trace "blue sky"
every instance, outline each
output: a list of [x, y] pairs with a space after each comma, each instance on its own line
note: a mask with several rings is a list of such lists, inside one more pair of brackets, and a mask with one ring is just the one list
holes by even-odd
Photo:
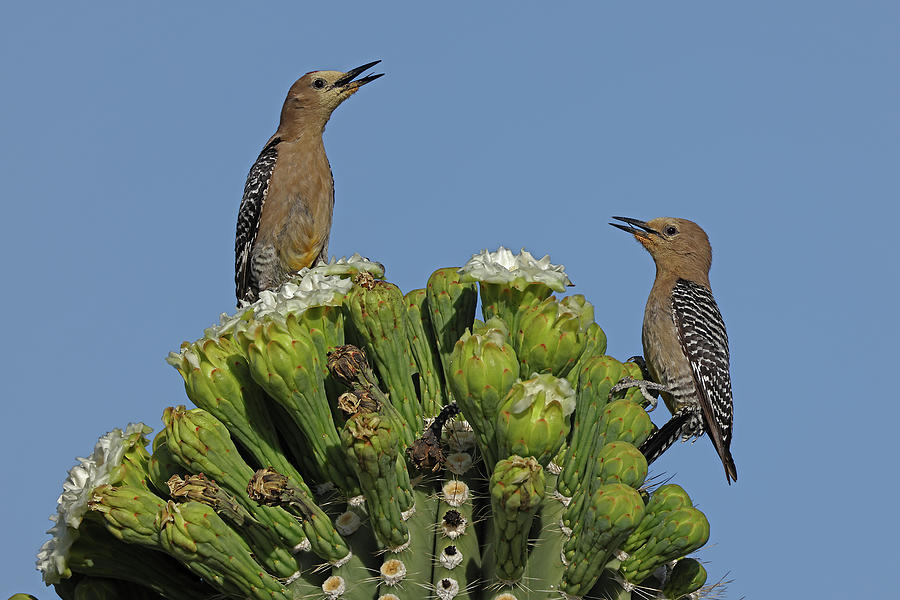
[[713, 579], [729, 573], [729, 597], [884, 597], [900, 564], [897, 521], [883, 502], [896, 496], [896, 444], [891, 432], [899, 417], [891, 367], [896, 345], [898, 184], [900, 169], [900, 6], [890, 2], [819, 2], [553, 3], [341, 3], [340, 8], [313, 8], [296, 3], [197, 3], [172, 9], [153, 3], [17, 3], [6, 5], [0, 29], [0, 149], [5, 215], [0, 245], [6, 269], [1, 304], [9, 336], [2, 346], [4, 524], [0, 597], [21, 591], [52, 598], [32, 566], [67, 471], [108, 430], [140, 419], [158, 430], [163, 407], [186, 402], [180, 377], [162, 358], [233, 307], [233, 237], [245, 174], [276, 125], [283, 97], [294, 79], [312, 69], [346, 69], [380, 58], [385, 75], [338, 108], [324, 135], [338, 189], [331, 254], [363, 253], [386, 264], [388, 277], [404, 290], [422, 287], [433, 268], [461, 264], [481, 248], [523, 247], [565, 265], [576, 286], [594, 305], [612, 355], [622, 359], [640, 352], [640, 323], [654, 271], [650, 257], [623, 233], [606, 225], [611, 215], [689, 217], [705, 228], [715, 249], [711, 280], [731, 338], [738, 483], [729, 487], [709, 441], [672, 448], [652, 470], [674, 474], [712, 521], [711, 543], [700, 553]]

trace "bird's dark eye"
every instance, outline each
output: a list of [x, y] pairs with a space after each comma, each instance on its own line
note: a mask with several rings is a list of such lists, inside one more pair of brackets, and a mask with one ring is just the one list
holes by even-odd
[[323, 78], [318, 78], [314, 80], [313, 85], [314, 88], [319, 89], [323, 88], [325, 86], [326, 82]]
[[670, 225], [665, 228], [665, 231], [664, 231], [667, 236], [673, 236], [678, 233], [678, 229], [673, 225]]

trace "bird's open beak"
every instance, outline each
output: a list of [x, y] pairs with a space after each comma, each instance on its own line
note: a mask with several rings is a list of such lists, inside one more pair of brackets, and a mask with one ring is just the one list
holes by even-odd
[[659, 232], [647, 226], [647, 222], [632, 218], [614, 216], [612, 218], [626, 223], [629, 225], [624, 225], [617, 223], [608, 223], [611, 225], [626, 232], [630, 233], [641, 241], [641, 237], [646, 240], [651, 240], [651, 235], [660, 236]]
[[381, 62], [379, 59], [348, 71], [341, 77], [334, 82], [334, 87], [342, 87], [354, 93], [360, 87], [384, 75], [384, 73], [368, 75], [360, 79], [354, 81], [354, 78], [373, 66]]

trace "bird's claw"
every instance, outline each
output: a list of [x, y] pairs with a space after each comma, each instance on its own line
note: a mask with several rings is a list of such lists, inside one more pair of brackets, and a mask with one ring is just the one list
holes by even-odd
[[610, 397], [614, 394], [619, 392], [630, 388], [639, 385], [637, 381], [631, 376], [626, 376], [619, 380], [610, 390], [609, 395]]
[[610, 398], [614, 394], [627, 389], [635, 387], [639, 388], [643, 397], [648, 404], [647, 412], [653, 412], [656, 408], [658, 404], [658, 399], [649, 392], [649, 388], [662, 391], [668, 391], [666, 387], [651, 381], [637, 380], [630, 376], [626, 376], [619, 380], [610, 390]]

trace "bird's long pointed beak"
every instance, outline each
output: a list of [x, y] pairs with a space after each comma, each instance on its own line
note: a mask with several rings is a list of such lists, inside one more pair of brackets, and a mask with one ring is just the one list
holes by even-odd
[[334, 83], [334, 87], [345, 87], [354, 91], [360, 87], [384, 75], [384, 73], [374, 74], [368, 75], [360, 79], [354, 81], [354, 78], [373, 66], [381, 62], [379, 59], [348, 71]]
[[624, 225], [617, 223], [609, 223], [610, 225], [633, 235], [639, 238], [650, 239], [650, 235], [660, 236], [659, 232], [647, 226], [647, 222], [632, 218], [612, 216], [612, 218], [628, 224], [629, 225]]

